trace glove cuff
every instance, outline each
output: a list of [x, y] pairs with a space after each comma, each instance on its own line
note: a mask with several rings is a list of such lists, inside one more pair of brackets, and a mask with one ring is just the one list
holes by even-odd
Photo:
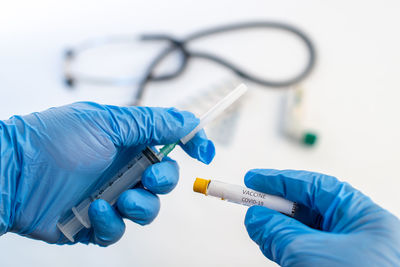
[[15, 131], [15, 126], [8, 122], [0, 121], [0, 236], [7, 232], [11, 227], [13, 220], [13, 211], [14, 209], [13, 200], [20, 175], [20, 162], [18, 154], [17, 147], [13, 132]]

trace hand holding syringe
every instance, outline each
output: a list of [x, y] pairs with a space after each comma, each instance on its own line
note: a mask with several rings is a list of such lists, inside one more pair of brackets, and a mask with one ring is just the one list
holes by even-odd
[[[158, 154], [150, 148], [146, 148], [133, 159], [114, 176], [93, 192], [91, 193], [89, 197], [83, 200], [77, 205], [72, 207], [70, 211], [65, 214], [59, 221], [57, 225], [60, 230], [70, 241], [74, 241], [74, 236], [83, 229], [91, 227], [88, 212], [90, 206], [93, 201], [97, 199], [103, 199], [107, 201], [111, 204], [114, 204], [120, 195], [126, 190], [136, 185], [141, 179], [143, 171], [152, 164], [160, 162], [163, 158], [171, 152], [178, 143], [174, 143], [163, 147]], [[200, 122], [196, 128], [186, 136], [181, 139], [180, 143], [185, 144], [209, 122], [215, 118], [234, 102], [242, 95], [246, 92], [247, 88], [245, 85], [240, 85], [233, 91], [218, 103], [200, 118]]]

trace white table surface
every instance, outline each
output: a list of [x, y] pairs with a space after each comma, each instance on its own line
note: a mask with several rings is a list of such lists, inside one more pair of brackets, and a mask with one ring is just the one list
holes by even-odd
[[[328, 173], [352, 184], [396, 215], [400, 216], [398, 188], [400, 181], [398, 170], [400, 157], [399, 101], [400, 97], [400, 41], [398, 34], [400, 3], [396, 1], [267, 1], [263, 0], [235, 1], [220, 0], [186, 1], [182, 0], [158, 1], [153, 0], [141, 1], [80, 1], [76, 0], [60, 1], [1, 1], [0, 6], [0, 119], [5, 119], [14, 114], [24, 114], [81, 100], [124, 105], [132, 92], [130, 88], [111, 90], [82, 86], [71, 92], [63, 86], [61, 67], [63, 49], [87, 38], [119, 33], [168, 32], [180, 36], [198, 29], [223, 23], [260, 19], [285, 21], [304, 29], [317, 44], [318, 58], [316, 69], [303, 85], [306, 89], [307, 112], [306, 123], [320, 132], [318, 147], [307, 149], [293, 145], [277, 132], [279, 101], [283, 92], [262, 88], [249, 83], [251, 90], [244, 106], [235, 134], [234, 144], [229, 147], [217, 146], [217, 156], [209, 167], [188, 158], [179, 150], [172, 154], [181, 164], [181, 181], [174, 192], [162, 197], [162, 207], [158, 218], [153, 224], [143, 227], [127, 222], [127, 231], [121, 241], [111, 247], [103, 248], [91, 245], [57, 246], [8, 234], [0, 237], [0, 266], [257, 266], [273, 266], [249, 238], [243, 224], [246, 208], [194, 194], [191, 188], [195, 176], [209, 177], [240, 184], [246, 171], [251, 168], [305, 169]], [[144, 104], [165, 106], [176, 105], [176, 97], [210, 86], [230, 73], [204, 61], [194, 60], [183, 77], [170, 82], [150, 85]], [[244, 58], [265, 75], [280, 75], [296, 70], [304, 56], [290, 37], [271, 34], [272, 40], [262, 40], [263, 55], [269, 60], [261, 61], [261, 54], [245, 49], [235, 55], [239, 60]], [[232, 47], [223, 39], [217, 39], [208, 45], [224, 53]], [[229, 39], [232, 45], [247, 44], [252, 35], [245, 33]]]

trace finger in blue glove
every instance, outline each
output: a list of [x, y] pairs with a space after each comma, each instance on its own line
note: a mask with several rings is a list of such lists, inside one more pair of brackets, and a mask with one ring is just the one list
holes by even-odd
[[154, 164], [147, 168], [144, 172], [142, 176], [142, 182], [143, 186], [152, 192], [156, 194], [165, 194], [171, 192], [176, 186], [178, 182], [179, 174], [179, 168], [177, 163], [173, 160], [167, 157], [162, 160], [162, 162]]
[[136, 223], [141, 225], [145, 225], [151, 223], [156, 217], [160, 209], [160, 201], [158, 197], [154, 194], [144, 189], [138, 188], [136, 189], [128, 190], [123, 193], [119, 198], [117, 204], [118, 210], [122, 216], [131, 220]]
[[120, 239], [125, 231], [125, 225], [121, 217], [113, 207], [109, 203], [102, 199], [98, 199], [92, 203], [89, 209], [89, 216], [92, 224], [93, 232], [93, 242], [101, 246], [107, 246], [116, 242]]

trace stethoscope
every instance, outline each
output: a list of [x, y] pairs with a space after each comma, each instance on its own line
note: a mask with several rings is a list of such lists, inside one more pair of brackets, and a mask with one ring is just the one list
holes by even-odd
[[[146, 67], [143, 75], [139, 80], [132, 103], [134, 105], [140, 105], [146, 89], [146, 85], [151, 82], [167, 81], [175, 78], [182, 74], [188, 65], [190, 58], [202, 58], [216, 63], [229, 69], [242, 79], [264, 86], [278, 88], [288, 87], [298, 83], [310, 74], [315, 64], [316, 58], [316, 54], [314, 46], [311, 40], [304, 32], [293, 26], [284, 23], [264, 21], [231, 24], [212, 28], [195, 32], [181, 39], [165, 34], [149, 34], [141, 35], [139, 39], [143, 41], [165, 41], [169, 45], [162, 49]], [[250, 73], [222, 57], [210, 53], [199, 51], [195, 51], [188, 48], [188, 44], [200, 39], [227, 32], [252, 29], [258, 28], [273, 29], [280, 30], [294, 35], [304, 42], [308, 52], [308, 61], [302, 70], [296, 75], [290, 78], [281, 80], [276, 80], [268, 79], [254, 75]], [[105, 45], [115, 43], [122, 43], [135, 41], [138, 39], [131, 36], [111, 36], [109, 37], [90, 40], [66, 51], [64, 65], [64, 73], [65, 81], [68, 86], [72, 87], [77, 83], [85, 83], [101, 85], [117, 85], [122, 83], [129, 84], [134, 84], [129, 80], [122, 80], [118, 78], [109, 78], [98, 76], [91, 76], [79, 73], [73, 71], [73, 63], [81, 53], [94, 48]], [[180, 61], [175, 70], [165, 74], [155, 74], [155, 70], [172, 52], [178, 52], [180, 56]]]

